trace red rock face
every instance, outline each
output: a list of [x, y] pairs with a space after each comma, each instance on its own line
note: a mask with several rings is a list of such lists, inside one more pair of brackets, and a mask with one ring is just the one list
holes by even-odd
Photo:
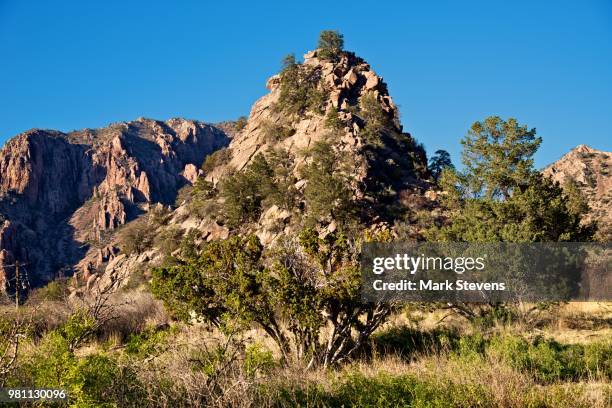
[[9, 265], [18, 260], [28, 265], [29, 275], [33, 285], [49, 281], [61, 270], [71, 269], [85, 254], [87, 241], [98, 239], [105, 233], [122, 225], [144, 212], [150, 203], [173, 204], [178, 189], [193, 179], [193, 173], [202, 163], [206, 155], [228, 144], [228, 137], [222, 130], [199, 122], [175, 119], [164, 122], [141, 119], [132, 122], [115, 124], [103, 129], [78, 131], [66, 134], [57, 131], [31, 130], [8, 141], [0, 153], [0, 211], [3, 221], [0, 231], [0, 285], [12, 274]]

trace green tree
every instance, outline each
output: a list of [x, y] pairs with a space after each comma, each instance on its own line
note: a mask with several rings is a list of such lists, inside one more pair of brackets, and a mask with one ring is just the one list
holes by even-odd
[[462, 154], [466, 170], [460, 173], [448, 167], [441, 173], [440, 184], [448, 193], [444, 202], [449, 214], [447, 225], [432, 227], [427, 234], [430, 240], [474, 242], [497, 242], [583, 241], [591, 239], [592, 229], [580, 226], [581, 213], [575, 212], [569, 198], [558, 184], [543, 176], [533, 168], [533, 156], [542, 139], [535, 136], [535, 128], [528, 131], [526, 126], [519, 126], [514, 118], [504, 121], [493, 115], [482, 122], [475, 122], [462, 142], [464, 149]]
[[375, 93], [371, 92], [367, 92], [359, 98], [360, 112], [359, 114], [366, 124], [361, 132], [361, 136], [369, 143], [375, 145], [379, 145], [382, 132], [391, 127], [391, 121], [384, 110]]
[[178, 316], [188, 320], [193, 314], [218, 326], [249, 329], [255, 323], [276, 343], [284, 362], [297, 361], [310, 367], [316, 364], [329, 365], [338, 363], [348, 358], [365, 343], [374, 330], [382, 324], [391, 311], [388, 305], [361, 302], [360, 273], [354, 243], [341, 234], [331, 234], [321, 239], [315, 230], [303, 230], [298, 240], [290, 239], [281, 240], [264, 261], [262, 246], [256, 236], [230, 238], [205, 244], [197, 257], [179, 260], [179, 264], [155, 269], [152, 287], [155, 295], [163, 299], [166, 306]]
[[343, 49], [344, 45], [344, 39], [342, 34], [335, 30], [323, 30], [319, 35], [318, 43], [318, 47], [319, 51], [318, 56], [324, 59], [332, 60], [333, 61], [337, 60], [340, 53]]
[[338, 152], [334, 151], [333, 147], [328, 143], [323, 141], [315, 143], [308, 153], [310, 161], [302, 170], [302, 176], [308, 180], [304, 192], [304, 196], [308, 213], [308, 217], [311, 222], [316, 222], [328, 219], [334, 219], [342, 222], [348, 220], [352, 213], [351, 201], [350, 178], [346, 163]]
[[[439, 183], [447, 193], [442, 200], [449, 218], [446, 223], [432, 227], [424, 234], [429, 241], [457, 242], [508, 242], [523, 243], [536, 242], [585, 241], [592, 240], [593, 228], [581, 226], [581, 214], [560, 186], [534, 169], [532, 157], [541, 141], [533, 129], [529, 131], [512, 119], [506, 122], [497, 117], [491, 117], [482, 122], [476, 122], [462, 142], [464, 146], [463, 158], [466, 168], [463, 173], [447, 167], [441, 173]], [[458, 303], [450, 305], [456, 311], [474, 322], [485, 321], [507, 310], [510, 304], [471, 305]]]
[[447, 151], [443, 150], [437, 150], [434, 155], [430, 158], [429, 163], [429, 169], [433, 178], [437, 182], [441, 176], [442, 172], [445, 168], [453, 169], [455, 167], [452, 163], [450, 155]]
[[224, 201], [223, 209], [229, 226], [235, 227], [244, 222], [256, 221], [261, 212], [263, 200], [269, 195], [273, 187], [273, 171], [263, 154], [258, 154], [244, 171], [233, 174], [221, 183], [220, 194]]
[[291, 114], [303, 115], [307, 111], [312, 111], [316, 113], [323, 113], [327, 97], [327, 93], [322, 84], [320, 70], [297, 63], [293, 55], [288, 55], [283, 59], [282, 64], [283, 67], [280, 74], [280, 95], [278, 101], [275, 105], [275, 109]]
[[511, 118], [506, 121], [497, 116], [491, 116], [482, 121], [478, 121], [473, 124], [465, 137], [461, 142], [463, 146], [462, 159], [466, 169], [466, 185], [476, 197], [483, 194], [489, 198], [510, 197], [513, 189], [528, 184], [531, 175], [534, 171], [532, 158], [541, 143], [541, 138], [536, 136], [535, 128], [529, 129], [523, 125], [519, 125], [516, 119]]

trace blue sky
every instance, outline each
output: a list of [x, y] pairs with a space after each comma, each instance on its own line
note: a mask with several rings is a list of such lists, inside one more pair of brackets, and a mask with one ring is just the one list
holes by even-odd
[[429, 153], [444, 147], [459, 162], [460, 141], [471, 123], [489, 115], [512, 116], [536, 130], [545, 139], [535, 162], [540, 167], [552, 162], [576, 145], [584, 143], [603, 150], [612, 150], [612, 0], [566, 1], [358, 1], [246, 2], [162, 1], [32, 1], [0, 0], [0, 141], [33, 127], [67, 130], [104, 126], [111, 122], [131, 120], [141, 116], [162, 119], [178, 116], [215, 122], [248, 114], [252, 103], [265, 92], [265, 80], [278, 70], [281, 57], [292, 52], [299, 56], [314, 47], [320, 29], [338, 29], [345, 35], [345, 46], [367, 60], [386, 81], [394, 101], [400, 106], [404, 128], [425, 144]]

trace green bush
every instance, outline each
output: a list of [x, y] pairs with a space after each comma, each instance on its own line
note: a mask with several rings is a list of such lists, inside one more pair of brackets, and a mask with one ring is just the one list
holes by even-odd
[[70, 406], [86, 407], [91, 406], [108, 406], [104, 404], [133, 405], [142, 398], [138, 390], [142, 388], [136, 377], [136, 373], [125, 367], [120, 366], [117, 361], [109, 356], [101, 354], [92, 354], [79, 358], [71, 350], [70, 343], [65, 334], [55, 331], [49, 333], [24, 357], [15, 374], [10, 379], [7, 385], [12, 386], [42, 388], [55, 388], [67, 390]]
[[308, 222], [314, 223], [330, 217], [341, 222], [345, 222], [351, 217], [353, 209], [351, 205], [352, 193], [350, 189], [351, 180], [346, 169], [346, 163], [330, 144], [325, 142], [316, 142], [308, 153], [311, 162], [302, 169], [302, 176], [308, 180], [304, 192], [304, 196], [308, 213]]
[[326, 127], [333, 131], [339, 131], [343, 129], [345, 125], [343, 121], [340, 118], [338, 112], [335, 108], [331, 108], [333, 109], [330, 109], [325, 118], [325, 122], [324, 122]]
[[344, 45], [344, 39], [342, 34], [335, 30], [322, 30], [319, 36], [318, 43], [318, 57], [326, 60], [337, 61], [343, 49]]
[[273, 398], [278, 406], [370, 407], [483, 407], [494, 406], [490, 394], [483, 386], [472, 384], [457, 384], [446, 381], [436, 381], [420, 378], [413, 374], [399, 375], [393, 375], [381, 373], [373, 377], [368, 377], [360, 373], [349, 373], [340, 380], [332, 383], [330, 389], [325, 389], [319, 384], [308, 383], [301, 387], [291, 386], [281, 386], [277, 389], [266, 389], [263, 393], [272, 394]]
[[234, 227], [246, 222], [257, 221], [263, 210], [272, 205], [276, 205], [284, 209], [290, 210], [296, 205], [298, 192], [295, 187], [296, 180], [293, 174], [293, 168], [294, 158], [287, 150], [280, 149], [270, 151], [265, 154], [258, 154], [253, 160], [243, 171], [233, 174], [221, 183], [220, 194], [224, 200], [223, 211], [226, 220], [229, 226]]
[[564, 345], [552, 340], [536, 338], [532, 343], [518, 336], [507, 335], [495, 337], [491, 340], [488, 350], [489, 355], [496, 357], [519, 370], [533, 375], [536, 380], [545, 383], [551, 383], [555, 381], [576, 381], [591, 378], [612, 379], [612, 343], [594, 343], [586, 345], [578, 344], [570, 344]]
[[311, 111], [319, 114], [324, 112], [325, 105], [328, 96], [327, 92], [322, 83], [320, 69], [299, 64], [295, 60], [293, 56], [285, 57], [284, 63], [284, 67], [281, 72], [280, 91], [279, 99], [275, 106], [275, 110], [292, 114], [302, 115], [307, 111]]
[[153, 328], [149, 328], [140, 333], [132, 333], [128, 338], [125, 349], [126, 353], [143, 357], [147, 357], [160, 351], [165, 346], [169, 334], [173, 333], [174, 329], [161, 330]]
[[30, 298], [43, 301], [60, 301], [65, 300], [69, 293], [69, 278], [56, 278], [45, 286], [41, 288], [35, 290], [35, 292], [30, 295]]
[[206, 175], [207, 174], [210, 173], [213, 169], [219, 166], [227, 164], [231, 160], [232, 154], [231, 149], [227, 148], [222, 148], [207, 156], [203, 164], [202, 165], [202, 169]]
[[245, 352], [244, 368], [247, 375], [253, 377], [260, 373], [265, 374], [270, 372], [276, 365], [272, 352], [260, 344], [258, 343], [254, 343], [247, 346]]
[[271, 143], [275, 143], [283, 140], [295, 134], [296, 130], [289, 126], [285, 125], [281, 123], [273, 123], [269, 121], [265, 121], [261, 126], [266, 142]]
[[392, 126], [391, 121], [378, 100], [376, 94], [372, 92], [368, 92], [360, 97], [359, 102], [360, 107], [359, 116], [364, 120], [365, 125], [361, 132], [361, 135], [367, 143], [377, 146], [381, 145], [381, 133]]
[[260, 216], [262, 209], [262, 203], [272, 187], [273, 183], [273, 170], [262, 154], [258, 154], [250, 164], [242, 171], [234, 174], [225, 179], [221, 184], [220, 193], [224, 201], [223, 209], [228, 225], [235, 227], [245, 222], [256, 221]]

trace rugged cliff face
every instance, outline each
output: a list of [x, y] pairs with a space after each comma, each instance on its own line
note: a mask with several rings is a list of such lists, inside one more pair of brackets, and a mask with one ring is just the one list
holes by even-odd
[[25, 265], [31, 285], [41, 284], [60, 274], [72, 274], [74, 266], [94, 247], [98, 247], [118, 227], [146, 212], [152, 203], [170, 204], [174, 202], [178, 189], [198, 177], [199, 168], [206, 155], [226, 145], [230, 141], [223, 131], [200, 122], [175, 119], [164, 122], [141, 119], [131, 122], [115, 124], [103, 129], [89, 129], [68, 133], [33, 129], [9, 140], [0, 152], [0, 210], [3, 220], [0, 230], [0, 280], [11, 286], [15, 260]]
[[590, 210], [585, 218], [587, 222], [593, 221], [597, 222], [599, 229], [598, 235], [600, 239], [609, 241], [612, 237], [612, 152], [606, 152], [594, 149], [585, 145], [579, 145], [554, 163], [544, 169], [543, 173], [566, 187], [568, 183], [573, 183], [583, 195], [589, 206]]
[[[388, 207], [402, 198], [409, 200], [411, 195], [420, 197], [428, 187], [425, 151], [408, 133], [404, 133], [399, 122], [399, 113], [382, 78], [375, 73], [367, 62], [350, 52], [344, 52], [335, 60], [320, 58], [318, 49], [304, 55], [303, 63], [286, 67], [281, 73], [270, 78], [265, 85], [270, 92], [253, 105], [245, 127], [232, 140], [222, 163], [218, 164], [204, 176], [208, 181], [216, 183], [234, 172], [243, 170], [260, 154], [279, 149], [287, 151], [295, 160], [289, 169], [296, 178], [295, 188], [302, 193], [308, 182], [301, 171], [309, 160], [308, 151], [318, 142], [326, 141], [331, 145], [339, 158], [350, 164], [348, 171], [353, 181], [353, 200], [372, 210], [363, 221], [367, 224], [381, 218], [376, 206], [383, 204]], [[289, 233], [292, 221], [305, 215], [299, 211], [292, 212], [273, 206], [265, 210], [253, 229], [264, 243], [269, 243], [282, 233]], [[200, 230], [210, 230], [209, 239], [227, 235], [228, 229], [206, 220], [196, 220], [183, 205], [175, 212], [184, 229], [195, 226]], [[315, 101], [301, 110], [292, 106], [292, 92]], [[321, 221], [331, 223], [333, 229], [334, 221], [329, 219]], [[299, 82], [301, 86], [293, 86], [292, 81]], [[281, 224], [288, 227], [283, 231]]]

